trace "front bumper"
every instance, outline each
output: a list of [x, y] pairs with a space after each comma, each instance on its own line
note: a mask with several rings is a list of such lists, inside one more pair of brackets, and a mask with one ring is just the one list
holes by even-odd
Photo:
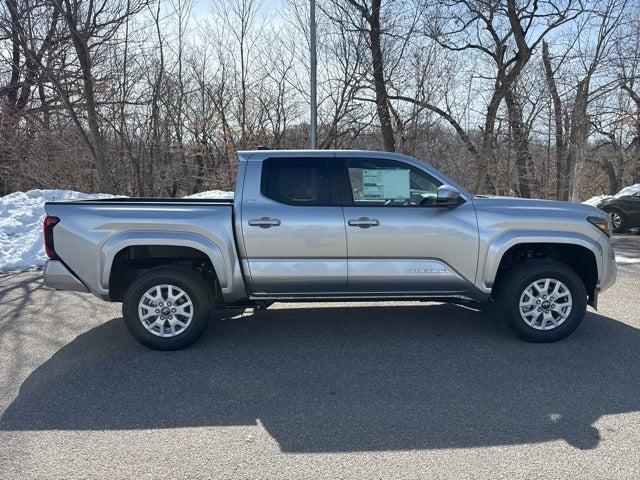
[[597, 287], [600, 293], [604, 291], [613, 285], [617, 276], [617, 268], [614, 250], [609, 238], [606, 243], [602, 245], [603, 249], [602, 264], [602, 269], [599, 282]]
[[59, 260], [48, 260], [46, 263], [43, 276], [45, 286], [58, 290], [64, 290], [89, 293], [89, 289]]

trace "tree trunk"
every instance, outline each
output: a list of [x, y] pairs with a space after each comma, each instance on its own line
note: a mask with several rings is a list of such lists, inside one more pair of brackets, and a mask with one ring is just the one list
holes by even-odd
[[80, 35], [76, 32], [73, 39], [82, 73], [83, 91], [85, 97], [86, 105], [87, 122], [91, 136], [91, 151], [95, 162], [98, 175], [98, 184], [100, 192], [114, 194], [115, 190], [107, 164], [104, 141], [99, 127], [97, 109], [91, 67], [91, 58], [88, 46], [83, 40]]
[[606, 157], [602, 159], [601, 165], [604, 171], [609, 179], [609, 192], [614, 193], [620, 191], [621, 187], [619, 178], [616, 172], [615, 166], [611, 160]]
[[394, 134], [390, 112], [387, 88], [384, 69], [384, 63], [381, 42], [380, 10], [381, 0], [373, 0], [371, 12], [368, 18], [370, 29], [369, 35], [370, 39], [370, 47], [372, 59], [374, 86], [376, 95], [376, 109], [379, 118], [384, 148], [387, 151], [395, 151], [395, 145]]
[[589, 92], [589, 79], [586, 78], [578, 82], [574, 104], [571, 113], [571, 121], [570, 130], [566, 155], [567, 167], [570, 173], [568, 177], [569, 190], [568, 199], [572, 201], [577, 201], [580, 193], [580, 176], [583, 170], [584, 156], [589, 129], [587, 114], [587, 108]]
[[478, 165], [475, 188], [474, 189], [475, 193], [492, 193], [485, 191], [492, 183], [488, 175], [488, 166], [493, 160], [493, 151], [495, 131], [495, 124], [498, 110], [503, 97], [502, 91], [496, 87], [487, 108], [487, 112], [484, 125], [481, 150]]
[[516, 160], [516, 171], [518, 179], [518, 192], [521, 197], [530, 198], [532, 193], [532, 184], [531, 179], [534, 178], [533, 165], [529, 147], [529, 132], [527, 126], [524, 124], [522, 108], [516, 99], [512, 89], [510, 89], [505, 96], [508, 112], [508, 116], [515, 154]]
[[557, 88], [554, 72], [552, 67], [547, 43], [543, 41], [543, 48], [542, 52], [543, 58], [543, 64], [546, 82], [552, 100], [554, 111], [555, 135], [556, 165], [556, 198], [562, 200], [568, 200], [568, 170], [566, 162], [564, 132], [563, 126], [562, 103]]

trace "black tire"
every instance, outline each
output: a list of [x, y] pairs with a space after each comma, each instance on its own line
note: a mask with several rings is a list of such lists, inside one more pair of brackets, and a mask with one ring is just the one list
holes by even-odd
[[[177, 266], [155, 267], [136, 278], [128, 288], [123, 301], [123, 315], [126, 327], [132, 336], [144, 346], [158, 350], [174, 350], [183, 348], [197, 340], [205, 331], [209, 320], [212, 302], [212, 295], [207, 287], [207, 281], [196, 272], [187, 268]], [[193, 307], [188, 309], [192, 316], [190, 323], [185, 328], [177, 327], [181, 329], [175, 336], [163, 337], [153, 333], [144, 326], [138, 314], [139, 303], [146, 292], [158, 285], [172, 285], [184, 291], [191, 301]], [[163, 323], [163, 332], [170, 328], [169, 323]], [[155, 327], [159, 331], [161, 327]], [[183, 297], [180, 301], [185, 301]]]
[[[531, 259], [521, 262], [505, 273], [496, 286], [494, 298], [497, 316], [521, 339], [532, 342], [554, 342], [567, 337], [579, 326], [586, 312], [587, 302], [587, 295], [584, 283], [574, 270], [561, 263], [551, 260], [543, 259], [535, 260]], [[535, 281], [547, 278], [553, 279], [563, 283], [569, 291], [572, 301], [571, 310], [563, 322], [558, 321], [559, 325], [548, 330], [537, 329], [526, 323], [520, 312], [520, 300], [526, 289]], [[531, 298], [537, 303], [538, 297]], [[542, 324], [542, 318], [538, 316], [540, 324]], [[544, 323], [552, 326], [548, 320]], [[538, 323], [535, 319], [533, 323]]]
[[[612, 226], [613, 233], [620, 233], [627, 229], [627, 222], [626, 215], [620, 210], [616, 208], [612, 208], [605, 211], [611, 217], [613, 213], [618, 215], [620, 219], [620, 223], [616, 226]], [[613, 218], [611, 218], [612, 223], [613, 225]]]

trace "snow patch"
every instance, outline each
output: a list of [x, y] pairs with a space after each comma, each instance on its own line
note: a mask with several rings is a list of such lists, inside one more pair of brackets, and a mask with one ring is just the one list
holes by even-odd
[[[15, 192], [0, 198], [0, 272], [19, 271], [42, 267], [47, 259], [44, 249], [42, 229], [43, 220], [45, 216], [44, 203], [48, 201], [58, 201], [103, 198], [110, 198], [114, 195], [102, 194], [89, 194], [75, 191], [63, 190], [32, 190], [25, 192]], [[233, 198], [233, 192], [228, 192], [217, 190], [196, 193], [188, 198]]]
[[596, 207], [602, 202], [610, 198], [614, 197], [610, 195], [598, 195], [600, 196], [595, 196], [581, 203]]
[[625, 187], [616, 194], [615, 197], [619, 197], [623, 196], [632, 195], [636, 193], [640, 192], [640, 183], [638, 183], [633, 185]]
[[632, 195], [636, 193], [640, 192], [640, 183], [639, 183], [622, 188], [619, 192], [614, 195], [603, 195], [595, 196], [581, 203], [590, 205], [596, 207], [605, 200], [612, 198], [618, 198], [624, 196]]
[[616, 255], [616, 263], [622, 265], [631, 264], [635, 264], [640, 263], [640, 258], [635, 258], [627, 257], [619, 255]]
[[183, 198], [206, 199], [232, 199], [234, 196], [234, 192], [225, 191], [219, 190], [211, 190], [197, 193], [192, 195], [189, 195]]

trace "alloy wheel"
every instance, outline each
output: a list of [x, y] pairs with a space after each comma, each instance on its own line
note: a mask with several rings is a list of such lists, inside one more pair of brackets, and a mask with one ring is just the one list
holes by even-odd
[[542, 278], [533, 282], [526, 287], [521, 295], [519, 303], [519, 309], [521, 317], [527, 325], [537, 330], [551, 330], [560, 326], [567, 318], [571, 312], [573, 301], [569, 288], [559, 280], [551, 278]]
[[194, 307], [190, 297], [183, 289], [174, 285], [162, 284], [151, 288], [142, 295], [138, 307], [138, 317], [143, 326], [151, 333], [160, 337], [174, 337], [183, 333], [189, 326], [194, 316]]
[[622, 218], [620, 214], [616, 212], [612, 212], [609, 214], [611, 222], [611, 225], [613, 229], [619, 229], [622, 223]]

